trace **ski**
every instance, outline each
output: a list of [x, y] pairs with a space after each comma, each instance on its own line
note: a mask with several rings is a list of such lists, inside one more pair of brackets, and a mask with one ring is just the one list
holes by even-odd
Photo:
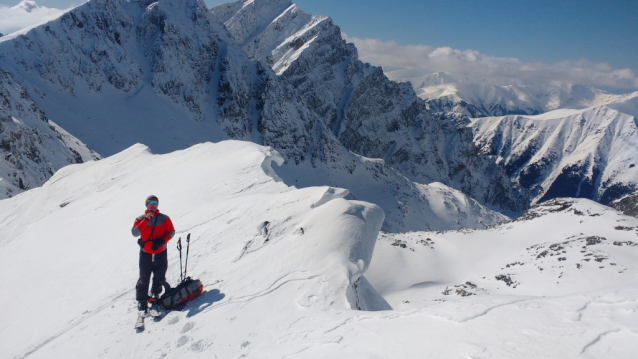
[[138, 332], [144, 330], [144, 323], [145, 313], [139, 313], [138, 316], [137, 320], [134, 327]]
[[156, 320], [160, 319], [161, 315], [161, 313], [155, 305], [153, 305], [149, 310], [148, 312], [149, 316], [155, 319]]

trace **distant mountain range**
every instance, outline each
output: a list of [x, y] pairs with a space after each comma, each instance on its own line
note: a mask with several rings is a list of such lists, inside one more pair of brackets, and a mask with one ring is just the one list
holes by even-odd
[[460, 79], [452, 75], [442, 72], [424, 75], [420, 75], [416, 72], [411, 70], [396, 70], [385, 72], [389, 79], [399, 82], [410, 82], [414, 90], [420, 98], [424, 99], [432, 112], [456, 112], [474, 118], [515, 114], [530, 115], [535, 115], [559, 109], [582, 109], [615, 103], [638, 97], [638, 92], [623, 94], [611, 94], [605, 91], [589, 86], [566, 84], [525, 85], [513, 85], [503, 86], [486, 83], [476, 83], [469, 79]]
[[[521, 134], [505, 134], [490, 138], [485, 129], [497, 121], [475, 122], [449, 108], [439, 109], [417, 95], [410, 84], [390, 81], [381, 68], [360, 62], [355, 46], [342, 40], [340, 29], [327, 17], [309, 15], [287, 0], [236, 1], [209, 9], [199, 0], [121, 1], [92, 0], [29, 32], [0, 39], [0, 67], [15, 80], [46, 118], [52, 120], [101, 155], [109, 156], [141, 141], [159, 154], [207, 141], [238, 139], [274, 147], [287, 161], [280, 171], [285, 182], [299, 186], [326, 185], [348, 188], [352, 197], [380, 204], [387, 214], [384, 230], [457, 228], [464, 226], [482, 226], [500, 219], [478, 203], [499, 210], [522, 211], [540, 199], [567, 196], [582, 196], [600, 201], [613, 200], [636, 187], [635, 168], [625, 161], [635, 153], [635, 118], [597, 109], [583, 112], [588, 132], [575, 125], [558, 131], [550, 152], [538, 141], [547, 140], [544, 126], [529, 127]], [[433, 211], [432, 202], [449, 203], [468, 220], [444, 219], [444, 212]], [[592, 190], [554, 184], [562, 174], [579, 177], [575, 182], [591, 183]], [[583, 104], [589, 98], [574, 87], [569, 102]], [[442, 73], [420, 84], [452, 81]], [[577, 156], [565, 139], [579, 135]], [[12, 181], [26, 180], [33, 175], [15, 170]], [[626, 147], [621, 151], [604, 151], [605, 145], [618, 143]], [[2, 156], [27, 153], [5, 147]], [[528, 102], [536, 106], [551, 106], [548, 99]], [[537, 163], [543, 163], [543, 169], [526, 176]], [[630, 108], [634, 104], [628, 96], [624, 106]], [[601, 101], [599, 92], [590, 101]], [[467, 207], [473, 197], [478, 204]], [[534, 146], [524, 144], [535, 138]], [[576, 165], [580, 170], [565, 170]]]

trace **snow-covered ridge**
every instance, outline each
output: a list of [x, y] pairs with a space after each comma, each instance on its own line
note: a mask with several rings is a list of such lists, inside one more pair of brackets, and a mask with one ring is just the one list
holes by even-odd
[[483, 154], [493, 156], [496, 162], [511, 178], [514, 185], [528, 192], [534, 203], [561, 196], [582, 197], [606, 203], [638, 187], [638, 169], [636, 161], [638, 150], [638, 124], [636, 118], [605, 106], [601, 106], [582, 110], [559, 110], [536, 116], [515, 115], [474, 119], [470, 126], [475, 132], [475, 142]]
[[[638, 219], [623, 214], [613, 209], [585, 199], [557, 198], [534, 206], [515, 219], [483, 230], [468, 230], [433, 232], [418, 232], [399, 234], [382, 233], [376, 247], [372, 266], [366, 276], [394, 308], [410, 308], [418, 306], [418, 299], [432, 300], [452, 295], [459, 296], [502, 294], [521, 296], [561, 296], [616, 287], [636, 286], [632, 282], [638, 275], [638, 267], [632, 258], [638, 255]], [[389, 273], [386, 269], [396, 267], [397, 272]], [[415, 304], [402, 304], [405, 299]], [[415, 287], [414, 283], [430, 283]]]
[[[270, 148], [239, 141], [226, 141], [215, 144], [207, 143], [165, 155], [152, 155], [146, 146], [138, 145], [100, 161], [68, 166], [57, 172], [45, 185], [0, 202], [0, 285], [13, 295], [0, 297], [0, 312], [5, 325], [0, 328], [0, 350], [8, 356], [36, 358], [71, 357], [79, 353], [91, 357], [179, 357], [202, 356], [262, 358], [287, 356], [305, 358], [377, 355], [415, 357], [431, 351], [452, 358], [482, 353], [500, 357], [522, 356], [533, 358], [606, 354], [618, 358], [632, 358], [636, 328], [637, 240], [638, 220], [588, 200], [561, 199], [537, 206], [515, 221], [484, 230], [379, 234], [384, 214], [377, 205], [344, 199], [345, 190], [327, 187], [293, 188], [274, 177], [280, 157]], [[158, 195], [161, 211], [171, 217], [178, 231], [170, 245], [168, 280], [175, 285], [180, 267], [174, 240], [191, 232], [188, 273], [204, 282], [205, 292], [182, 310], [168, 313], [158, 322], [148, 321], [144, 333], [132, 332], [136, 314], [133, 288], [138, 274], [136, 241], [129, 230], [134, 218], [142, 212], [147, 194]], [[374, 290], [380, 287], [387, 301]]]
[[[0, 309], [4, 325], [0, 330], [0, 350], [8, 356], [65, 357], [78, 350], [89, 356], [121, 357], [134, 348], [131, 335], [135, 314], [134, 287], [138, 273], [137, 264], [138, 247], [129, 230], [136, 216], [144, 211], [144, 200], [150, 193], [159, 196], [161, 211], [171, 217], [177, 231], [176, 237], [169, 245], [169, 282], [175, 286], [179, 265], [178, 253], [174, 248], [178, 238], [192, 233], [188, 274], [201, 278], [206, 291], [183, 312], [170, 313], [161, 323], [148, 324], [175, 329], [174, 333], [151, 329], [145, 336], [160, 343], [189, 342], [187, 346], [161, 347], [173, 356], [193, 350], [229, 355], [240, 350], [248, 332], [260, 328], [283, 335], [296, 322], [320, 315], [338, 316], [353, 309], [391, 309], [362, 276], [369, 266], [384, 214], [378, 206], [364, 202], [346, 200], [332, 194], [340, 191], [326, 187], [298, 189], [287, 186], [273, 175], [272, 161], [281, 162], [281, 158], [274, 150], [247, 142], [226, 141], [215, 144], [207, 143], [165, 155], [152, 155], [146, 146], [138, 145], [100, 161], [64, 167], [43, 186], [0, 202], [0, 259], [4, 264], [0, 270], [1, 286], [14, 295], [0, 298]], [[270, 351], [291, 349], [287, 344], [259, 343], [260, 339], [249, 350], [266, 345]], [[220, 324], [230, 319], [236, 329]], [[39, 305], [41, 298], [47, 298], [46, 305]], [[24, 282], [40, 284], [25, 287]]]
[[219, 5], [211, 9], [212, 13], [222, 21], [238, 44], [251, 59], [263, 60], [280, 76], [322, 32], [333, 26], [331, 19], [323, 16], [314, 16], [303, 11], [289, 0], [283, 1], [261, 1], [238, 1]]

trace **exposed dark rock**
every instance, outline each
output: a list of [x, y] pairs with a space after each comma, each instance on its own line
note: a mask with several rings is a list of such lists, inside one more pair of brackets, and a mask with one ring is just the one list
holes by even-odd
[[622, 212], [627, 215], [631, 216], [638, 217], [638, 191], [634, 191], [627, 194], [611, 202], [609, 205], [610, 206]]

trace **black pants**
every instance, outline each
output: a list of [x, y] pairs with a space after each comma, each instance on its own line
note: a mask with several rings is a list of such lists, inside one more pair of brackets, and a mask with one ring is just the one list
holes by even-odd
[[149, 299], [148, 292], [151, 273], [153, 274], [153, 284], [151, 290], [152, 294], [157, 294], [161, 293], [162, 289], [161, 283], [165, 281], [165, 275], [168, 267], [167, 256], [167, 250], [153, 255], [142, 251], [140, 251], [139, 263], [140, 275], [136, 285], [136, 297], [137, 301], [145, 301]]

